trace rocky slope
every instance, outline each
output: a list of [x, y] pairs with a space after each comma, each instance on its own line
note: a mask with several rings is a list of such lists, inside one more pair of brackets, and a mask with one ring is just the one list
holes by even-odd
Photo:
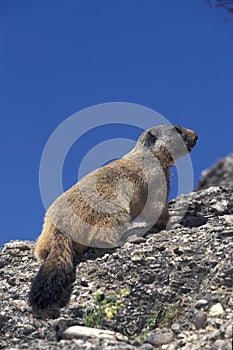
[[[174, 220], [170, 231], [151, 232], [144, 238], [133, 238], [122, 247], [114, 250], [98, 250], [90, 249], [80, 260], [77, 270], [77, 277], [69, 305], [61, 311], [61, 315], [56, 319], [41, 319], [33, 315], [27, 303], [27, 296], [31, 281], [40, 265], [33, 255], [34, 243], [27, 241], [11, 241], [0, 250], [0, 291], [1, 299], [0, 322], [0, 349], [96, 349], [138, 349], [142, 350], [159, 349], [173, 350], [177, 349], [192, 350], [228, 350], [232, 349], [233, 291], [233, 187], [211, 187], [182, 197], [171, 203], [170, 210]], [[179, 221], [182, 209], [188, 203], [188, 210], [183, 220]], [[101, 330], [79, 327], [84, 325], [101, 328]]]
[[202, 173], [202, 177], [198, 185], [197, 191], [198, 190], [199, 190], [207, 188], [211, 186], [233, 186], [233, 154], [229, 155], [223, 159], [219, 160], [214, 166], [209, 169], [203, 171]]

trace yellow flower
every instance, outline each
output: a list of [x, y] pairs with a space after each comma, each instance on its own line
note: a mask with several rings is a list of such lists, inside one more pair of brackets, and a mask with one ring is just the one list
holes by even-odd
[[114, 316], [115, 313], [116, 315], [117, 311], [116, 307], [112, 306], [108, 306], [110, 305], [106, 306], [105, 311], [106, 316], [109, 320], [110, 319]]
[[130, 295], [130, 290], [128, 289], [121, 289], [120, 292], [120, 296], [122, 297], [126, 297]]

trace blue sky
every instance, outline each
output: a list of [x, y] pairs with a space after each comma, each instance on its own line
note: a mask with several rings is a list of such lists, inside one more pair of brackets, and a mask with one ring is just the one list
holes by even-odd
[[[204, 0], [189, 1], [185, 0], [149, 0], [145, 1], [131, 0], [84, 0], [16, 1], [0, 0], [0, 70], [1, 166], [1, 226], [0, 245], [12, 239], [34, 239], [39, 235], [43, 221], [44, 211], [39, 189], [39, 168], [41, 156], [47, 140], [58, 125], [75, 112], [95, 104], [118, 101], [140, 104], [156, 110], [174, 124], [180, 124], [196, 130], [199, 136], [198, 144], [192, 154], [193, 165], [196, 185], [202, 170], [210, 166], [217, 160], [232, 152], [232, 145], [233, 37], [233, 18], [225, 22], [226, 12], [222, 9], [210, 9]], [[64, 183], [72, 185], [76, 180], [77, 161], [74, 154], [67, 162], [64, 173]]]

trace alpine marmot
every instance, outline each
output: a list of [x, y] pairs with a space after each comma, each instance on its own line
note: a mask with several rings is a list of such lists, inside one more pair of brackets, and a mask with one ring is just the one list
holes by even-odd
[[174, 161], [190, 152], [195, 145], [198, 137], [194, 131], [179, 126], [161, 125], [146, 130], [142, 133], [133, 149], [123, 157], [88, 174], [67, 191], [57, 198], [47, 211], [43, 228], [36, 245], [36, 256], [44, 261], [32, 283], [29, 295], [29, 302], [35, 312], [48, 312], [65, 306], [69, 299], [72, 289], [72, 285], [75, 279], [77, 254], [82, 254], [89, 246], [103, 248], [121, 246], [131, 234], [137, 232], [137, 225], [140, 231], [141, 223], [134, 223], [137, 218], [141, 219], [145, 224], [142, 228], [141, 235], [154, 225], [161, 229], [165, 228], [169, 219], [168, 210], [169, 174], [169, 166], [174, 165]]

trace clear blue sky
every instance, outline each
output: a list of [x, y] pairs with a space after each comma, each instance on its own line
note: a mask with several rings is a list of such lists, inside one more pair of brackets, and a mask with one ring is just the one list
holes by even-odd
[[[67, 0], [32, 1], [28, 0], [0, 0], [0, 63], [1, 173], [1, 226], [0, 245], [11, 239], [35, 239], [40, 232], [44, 214], [44, 210], [39, 191], [39, 164], [44, 147], [50, 135], [59, 124], [72, 114], [86, 107], [105, 102], [122, 101], [140, 104], [154, 109], [176, 124], [180, 124], [195, 129], [199, 134], [200, 138], [192, 156], [196, 184], [202, 170], [210, 166], [218, 159], [233, 151], [232, 137], [233, 129], [232, 115], [233, 69], [233, 19], [225, 21], [226, 13], [223, 9], [210, 9], [204, 0], [189, 1], [185, 0], [149, 0], [145, 1], [131, 0]], [[76, 180], [77, 164], [69, 162], [69, 179], [64, 181], [73, 184]]]

